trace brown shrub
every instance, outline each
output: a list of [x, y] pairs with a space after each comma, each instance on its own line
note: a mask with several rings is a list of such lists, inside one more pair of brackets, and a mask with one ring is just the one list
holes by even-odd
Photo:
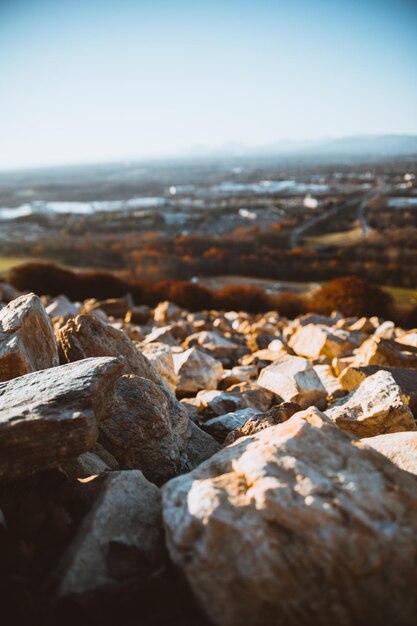
[[324, 285], [313, 293], [308, 299], [309, 310], [324, 314], [329, 314], [335, 310], [339, 311], [346, 316], [363, 316], [378, 315], [385, 317], [389, 309], [392, 298], [388, 293], [379, 288], [356, 276], [349, 276], [351, 277], [338, 278], [331, 281]]
[[272, 295], [269, 297], [271, 310], [275, 310], [282, 316], [292, 319], [307, 312], [308, 308], [305, 296], [297, 294], [286, 292], [276, 295]]
[[245, 285], [230, 285], [214, 292], [214, 304], [215, 308], [225, 310], [241, 310], [256, 313], [265, 311], [271, 308], [270, 305], [269, 295], [262, 289], [257, 287]]

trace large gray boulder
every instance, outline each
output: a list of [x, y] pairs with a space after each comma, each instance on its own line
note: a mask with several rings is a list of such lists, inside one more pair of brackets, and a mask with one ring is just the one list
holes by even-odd
[[27, 294], [19, 297], [12, 301], [0, 311], [0, 381], [6, 381], [31, 372], [57, 366], [59, 361], [55, 336], [51, 322], [40, 299], [35, 294]]
[[115, 458], [121, 467], [131, 469], [139, 469], [144, 473], [148, 480], [160, 484], [187, 468], [187, 459], [186, 450], [189, 437], [189, 418], [186, 410], [165, 388], [145, 378], [132, 375], [124, 375], [116, 382], [112, 410], [108, 417], [100, 423], [100, 442]]
[[207, 390], [216, 389], [217, 385], [223, 374], [223, 367], [220, 361], [194, 347], [183, 352], [174, 354], [173, 357], [175, 371], [179, 378], [177, 385], [177, 393], [181, 395], [192, 395], [203, 389]]
[[415, 624], [417, 597], [413, 591], [417, 583], [417, 512], [416, 503], [417, 483], [415, 477], [401, 470], [377, 452], [364, 446], [340, 429], [316, 409], [311, 409], [252, 436], [246, 437], [227, 447], [192, 472], [168, 482], [163, 489], [163, 515], [170, 556], [185, 575], [196, 597], [214, 624], [224, 626], [307, 625], [333, 626], [337, 624], [356, 625], [399, 624], [403, 626]]
[[91, 358], [79, 362], [28, 374], [0, 384], [0, 480], [9, 479], [32, 474], [40, 470], [56, 466], [89, 450], [95, 443], [98, 432], [98, 422], [111, 413], [115, 380], [121, 375], [121, 365], [115, 358]]
[[93, 507], [83, 521], [77, 534], [64, 555], [59, 568], [59, 598], [78, 599], [88, 594], [112, 591], [119, 586], [127, 583], [131, 580], [140, 581], [151, 575], [164, 562], [164, 550], [160, 492], [158, 488], [147, 480], [139, 470], [114, 472], [107, 475]]

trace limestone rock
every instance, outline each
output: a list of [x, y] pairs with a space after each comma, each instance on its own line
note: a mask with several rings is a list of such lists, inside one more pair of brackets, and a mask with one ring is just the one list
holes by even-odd
[[59, 597], [64, 598], [80, 597], [95, 592], [107, 592], [122, 584], [126, 584], [130, 580], [144, 579], [155, 571], [164, 561], [163, 535], [161, 517], [160, 490], [148, 481], [139, 470], [113, 472], [107, 476], [92, 509], [84, 520], [75, 538], [63, 558], [59, 568]]
[[89, 357], [114, 356], [120, 359], [124, 366], [125, 372], [148, 378], [158, 384], [163, 381], [155, 369], [124, 332], [106, 323], [91, 315], [80, 315], [73, 319], [69, 320], [66, 325], [57, 331], [58, 348], [62, 362], [72, 362]]
[[401, 432], [397, 433], [391, 433], [362, 439], [362, 442], [376, 450], [388, 458], [396, 465], [402, 469], [417, 475], [417, 432]]
[[359, 437], [368, 437], [388, 433], [413, 430], [417, 429], [413, 414], [405, 402], [405, 398], [390, 372], [382, 370], [365, 379], [356, 390], [327, 409], [326, 413], [337, 425]]
[[186, 410], [165, 388], [145, 378], [132, 375], [125, 375], [118, 380], [115, 387], [113, 409], [108, 418], [100, 423], [100, 442], [116, 459], [121, 467], [129, 469], [140, 469], [150, 481], [160, 484], [184, 470], [187, 462], [186, 451], [189, 435], [189, 418]]
[[158, 304], [154, 311], [154, 319], [156, 322], [165, 324], [172, 321], [176, 321], [181, 315], [182, 309], [174, 303], [169, 301], [165, 301]]
[[0, 311], [0, 381], [6, 381], [28, 373], [53, 367], [59, 364], [57, 348], [53, 328], [50, 320], [40, 299], [34, 294], [23, 295], [12, 301]]
[[251, 418], [258, 414], [257, 410], [251, 407], [242, 409], [209, 419], [204, 422], [204, 429], [219, 441], [223, 442], [230, 432], [242, 427]]
[[332, 402], [346, 395], [346, 391], [339, 380], [334, 374], [331, 366], [326, 364], [320, 365], [314, 365], [313, 367], [315, 371], [320, 379], [327, 393], [327, 401]]
[[417, 329], [414, 329], [400, 335], [396, 338], [396, 341], [401, 344], [411, 346], [417, 348]]
[[181, 395], [190, 395], [204, 389], [209, 390], [216, 389], [217, 385], [223, 374], [223, 366], [219, 361], [194, 347], [193, 347], [181, 353], [174, 354], [173, 358], [175, 371], [179, 378], [177, 385], [177, 393]]
[[120, 363], [114, 358], [92, 358], [79, 362], [28, 374], [4, 383], [0, 384], [0, 473], [0, 479], [9, 479], [32, 474], [40, 470], [56, 466], [89, 450], [96, 441], [98, 429], [98, 421], [104, 418], [111, 410], [115, 380], [121, 373]]
[[199, 346], [210, 353], [215, 358], [222, 358], [235, 356], [239, 346], [233, 342], [229, 340], [223, 335], [216, 331], [201, 331], [201, 332], [190, 335], [185, 342], [185, 347]]
[[372, 336], [364, 342], [357, 351], [355, 358], [352, 364], [353, 366], [374, 365], [379, 365], [397, 367], [417, 368], [417, 348], [401, 344], [396, 341]]
[[224, 442], [224, 445], [229, 445], [233, 443], [241, 437], [255, 434], [260, 431], [280, 423], [286, 421], [296, 413], [302, 410], [298, 404], [290, 402], [284, 402], [270, 408], [267, 412], [258, 414], [246, 421], [243, 426], [232, 431], [228, 434]]
[[325, 389], [318, 376], [311, 365], [305, 358], [296, 356], [289, 355], [270, 365], [262, 370], [258, 379], [258, 384], [273, 392], [284, 401], [293, 402], [297, 402], [303, 409], [313, 404], [319, 408], [324, 408], [327, 394]]
[[368, 377], [374, 374], [378, 371], [383, 370], [390, 372], [395, 381], [400, 388], [405, 402], [409, 406], [414, 415], [417, 419], [417, 370], [409, 368], [393, 367], [374, 365], [359, 367], [350, 367], [343, 371], [340, 377], [340, 383], [343, 388], [350, 392], [356, 388]]
[[312, 358], [320, 356], [337, 357], [342, 357], [351, 354], [354, 349], [358, 347], [361, 343], [357, 336], [345, 330], [332, 329], [328, 327], [309, 324], [301, 327], [289, 340], [289, 345], [297, 355]]
[[199, 602], [213, 622], [220, 626], [252, 626], [321, 624], [319, 626], [396, 624], [411, 626], [415, 621], [417, 598], [413, 591], [417, 583], [417, 538], [416, 479], [373, 450], [363, 446], [315, 409], [294, 415], [289, 421], [240, 440], [227, 447], [192, 472], [171, 481], [163, 488], [163, 513], [170, 556], [185, 575]]
[[50, 302], [46, 308], [46, 312], [51, 318], [58, 317], [65, 317], [69, 318], [77, 316], [79, 314], [81, 306], [73, 303], [64, 295], [60, 295], [55, 298]]
[[163, 343], [151, 343], [140, 346], [143, 354], [153, 366], [165, 383], [171, 390], [174, 394], [178, 381], [178, 376], [175, 371], [173, 355], [171, 348]]

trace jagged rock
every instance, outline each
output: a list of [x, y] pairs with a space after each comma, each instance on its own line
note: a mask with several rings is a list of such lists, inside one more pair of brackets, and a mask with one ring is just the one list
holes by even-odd
[[331, 366], [326, 364], [320, 364], [312, 366], [314, 369], [321, 381], [327, 393], [327, 402], [333, 402], [339, 398], [345, 396], [347, 392], [342, 385], [338, 378], [334, 375], [333, 370]]
[[417, 329], [414, 329], [400, 335], [396, 338], [397, 343], [399, 343], [407, 346], [411, 346], [415, 348], [417, 348]]
[[195, 399], [198, 404], [199, 412], [206, 418], [213, 416], [218, 416], [241, 409], [248, 408], [255, 408], [258, 412], [267, 410], [271, 406], [274, 396], [274, 394], [256, 384], [247, 383], [243, 383], [233, 386], [230, 390], [226, 391], [213, 390], [209, 391], [202, 391], [198, 393]]
[[154, 328], [145, 338], [143, 342], [145, 344], [150, 344], [154, 342], [164, 343], [166, 345], [174, 347], [179, 345], [179, 341], [172, 335], [172, 326], [163, 326], [165, 327]]
[[57, 348], [53, 328], [50, 320], [40, 299], [34, 294], [23, 295], [12, 301], [0, 311], [0, 381], [7, 381], [19, 376], [35, 371], [53, 367], [59, 364]]
[[258, 414], [246, 421], [243, 426], [232, 431], [228, 434], [224, 442], [226, 446], [231, 444], [238, 439], [244, 436], [252, 435], [264, 429], [286, 421], [296, 413], [302, 410], [298, 404], [290, 402], [284, 402], [270, 408], [267, 412]]
[[327, 393], [318, 376], [311, 365], [305, 358], [296, 356], [289, 355], [270, 365], [262, 370], [258, 379], [258, 384], [275, 393], [283, 401], [296, 402], [303, 408], [313, 405], [324, 409]]
[[142, 305], [138, 306], [134, 306], [130, 308], [126, 314], [124, 319], [126, 323], [133, 324], [146, 324], [149, 320], [151, 316], [151, 308], [146, 305]]
[[374, 332], [374, 337], [380, 337], [389, 340], [395, 339], [396, 333], [394, 322], [387, 320], [377, 327]]
[[121, 373], [120, 363], [114, 358], [92, 358], [79, 362], [28, 374], [4, 383], [0, 384], [0, 473], [0, 479], [9, 479], [32, 474], [40, 470], [56, 466], [89, 450], [96, 441], [99, 421], [108, 415], [111, 409], [115, 380]]
[[53, 318], [56, 317], [64, 317], [71, 318], [76, 316], [79, 314], [81, 306], [77, 304], [72, 303], [65, 295], [60, 295], [53, 299], [46, 307], [46, 311], [49, 316]]
[[122, 468], [140, 469], [148, 480], [160, 484], [182, 471], [187, 466], [186, 449], [189, 436], [189, 418], [186, 410], [165, 388], [145, 378], [132, 375], [124, 375], [116, 382], [112, 412], [100, 425], [100, 442], [115, 458]]
[[132, 298], [128, 296], [124, 298], [114, 298], [103, 300], [90, 299], [84, 302], [81, 311], [82, 314], [91, 314], [98, 310], [104, 312], [106, 316], [109, 316], [119, 318], [124, 318], [124, 317], [133, 304]]
[[204, 422], [204, 429], [219, 441], [222, 443], [230, 432], [242, 427], [248, 420], [258, 414], [258, 410], [250, 407], [242, 409], [209, 419]]
[[169, 387], [174, 394], [175, 392], [178, 381], [178, 376], [175, 371], [173, 355], [171, 348], [165, 344], [161, 343], [151, 343], [149, 344], [142, 344], [141, 350], [144, 355], [154, 367], [168, 387]]
[[390, 372], [395, 381], [401, 390], [404, 402], [409, 406], [414, 415], [417, 419], [417, 370], [408, 368], [392, 367], [373, 365], [359, 367], [350, 367], [343, 371], [340, 377], [340, 385], [349, 392], [358, 387], [364, 380], [378, 371], [383, 370]]
[[91, 315], [80, 315], [73, 319], [69, 320], [66, 325], [57, 331], [57, 337], [60, 356], [62, 362], [73, 362], [89, 357], [114, 356], [120, 359], [123, 364], [125, 373], [129, 373], [148, 378], [159, 385], [162, 379], [150, 362], [141, 353], [125, 333]]
[[405, 398], [390, 372], [381, 370], [364, 380], [357, 389], [344, 398], [338, 401], [326, 410], [326, 414], [343, 429], [354, 434], [359, 437], [367, 437], [387, 433], [413, 430], [417, 429], [413, 414], [405, 402]]
[[417, 368], [417, 349], [412, 346], [406, 346], [395, 341], [371, 336], [358, 349], [352, 364], [354, 367], [366, 365], [380, 365], [398, 367]]
[[192, 472], [171, 481], [163, 488], [163, 514], [170, 556], [185, 575], [199, 602], [213, 622], [220, 626], [261, 626], [277, 624], [333, 626], [337, 624], [399, 624], [406, 626], [414, 625], [417, 608], [417, 597], [412, 591], [417, 583], [417, 539], [416, 480], [370, 448], [366, 448], [336, 426], [315, 408], [295, 415], [288, 421], [241, 440], [227, 447]]
[[308, 313], [299, 317], [295, 321], [296, 326], [303, 327], [308, 325], [312, 325], [333, 326], [337, 320], [331, 317], [314, 313]]
[[0, 282], [0, 302], [8, 303], [22, 295], [18, 290], [13, 287], [13, 286], [3, 282]]
[[372, 322], [372, 319], [365, 317], [361, 317], [349, 325], [348, 329], [352, 331], [356, 331], [368, 334], [372, 334], [376, 330], [377, 326]]
[[172, 302], [165, 301], [158, 304], [154, 311], [154, 319], [156, 322], [165, 324], [178, 319], [182, 313], [182, 309]]
[[349, 357], [335, 358], [333, 358], [331, 363], [333, 371], [334, 371], [337, 376], [340, 376], [343, 371], [347, 368], [351, 366], [355, 359], [354, 355]]
[[139, 470], [117, 472], [107, 475], [91, 510], [85, 518], [76, 536], [66, 552], [58, 569], [59, 588], [58, 593], [60, 598], [81, 598], [86, 594], [112, 591], [119, 586], [128, 584], [130, 580], [143, 580], [157, 570], [164, 562], [164, 551], [161, 512], [160, 490], [146, 479]]
[[190, 421], [190, 438], [187, 444], [187, 457], [190, 470], [195, 468], [221, 449], [221, 445], [209, 434], [197, 426], [194, 422]]
[[199, 346], [210, 353], [215, 358], [219, 358], [219, 359], [236, 356], [239, 346], [235, 343], [229, 340], [220, 333], [216, 331], [201, 331], [201, 332], [190, 335], [184, 343], [185, 347]]
[[302, 327], [292, 335], [289, 341], [289, 346], [297, 355], [307, 357], [314, 358], [319, 356], [338, 357], [342, 357], [351, 354], [353, 350], [359, 346], [361, 342], [357, 336], [345, 330], [338, 329], [334, 329], [324, 326], [309, 324]]
[[68, 478], [86, 478], [92, 476], [99, 475], [105, 472], [111, 471], [112, 468], [103, 461], [98, 455], [91, 451], [88, 451], [79, 456], [76, 460], [70, 461], [61, 467], [61, 469]]
[[190, 395], [204, 389], [210, 390], [215, 389], [223, 373], [223, 366], [219, 361], [194, 347], [193, 347], [181, 353], [174, 354], [173, 358], [175, 371], [179, 378], [177, 385], [177, 392], [181, 395]]
[[417, 432], [401, 432], [397, 433], [391, 433], [362, 439], [362, 442], [376, 450], [388, 458], [396, 465], [402, 469], [417, 475]]

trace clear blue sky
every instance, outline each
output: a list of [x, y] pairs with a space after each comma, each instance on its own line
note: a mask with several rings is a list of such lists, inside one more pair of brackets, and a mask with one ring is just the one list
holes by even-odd
[[215, 146], [230, 142], [258, 145], [289, 138], [298, 139], [366, 133], [417, 133], [417, 1], [409, 0], [0, 0], [0, 168], [108, 160], [174, 154], [196, 144]]

